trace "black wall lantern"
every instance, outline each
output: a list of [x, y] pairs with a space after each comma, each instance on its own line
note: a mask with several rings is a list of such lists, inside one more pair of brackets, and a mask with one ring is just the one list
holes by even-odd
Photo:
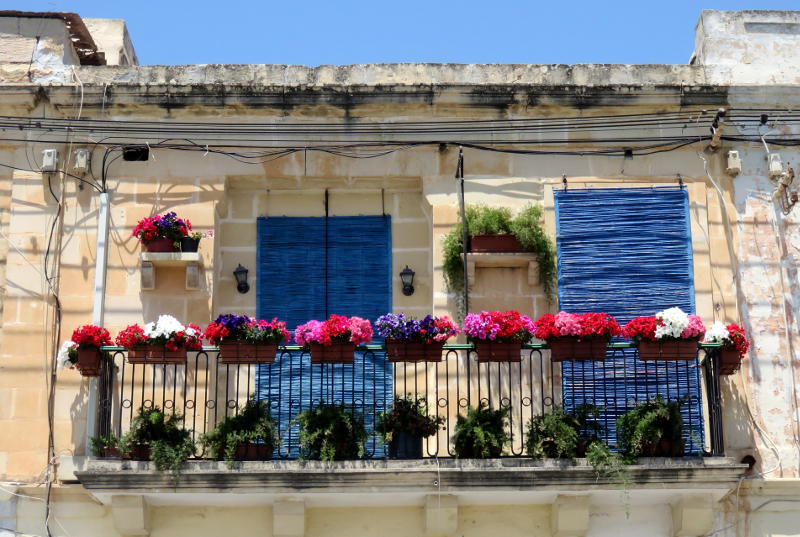
[[248, 269], [244, 267], [239, 263], [237, 267], [233, 272], [236, 279], [237, 285], [237, 290], [241, 293], [246, 293], [249, 291], [250, 287], [247, 281], [248, 277]]
[[399, 274], [402, 284], [402, 291], [404, 295], [409, 296], [414, 293], [413, 280], [414, 280], [415, 272], [407, 265]]

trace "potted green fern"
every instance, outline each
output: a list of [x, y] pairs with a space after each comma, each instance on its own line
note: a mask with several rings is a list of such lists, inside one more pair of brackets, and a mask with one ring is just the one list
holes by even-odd
[[279, 440], [277, 425], [272, 417], [266, 401], [250, 399], [240, 413], [225, 418], [211, 431], [201, 436], [200, 441], [207, 453], [214, 457], [225, 460], [230, 467], [235, 460], [265, 460], [271, 458]]
[[157, 469], [162, 471], [170, 470], [176, 479], [185, 463], [195, 452], [195, 446], [190, 432], [182, 426], [183, 416], [177, 413], [167, 415], [157, 407], [150, 408], [140, 408], [136, 416], [132, 421], [130, 431], [123, 436], [120, 442], [120, 450], [126, 455], [134, 459], [152, 460], [155, 464]]
[[602, 427], [596, 420], [599, 413], [598, 409], [591, 405], [580, 405], [571, 413], [558, 406], [548, 413], [532, 417], [527, 424], [525, 448], [529, 456], [533, 458], [563, 458], [571, 460], [580, 457], [584, 457], [590, 444], [599, 441], [599, 437]]
[[364, 453], [364, 445], [368, 435], [361, 415], [343, 405], [331, 405], [323, 403], [316, 406], [297, 415], [294, 421], [300, 426], [299, 441], [302, 458], [312, 460], [334, 461], [360, 458]]
[[505, 446], [509, 443], [510, 439], [506, 431], [507, 417], [510, 411], [510, 407], [492, 409], [482, 403], [477, 407], [469, 407], [466, 416], [462, 415], [458, 416], [453, 438], [453, 445], [456, 458], [495, 458], [501, 455]]
[[665, 401], [660, 394], [653, 398], [640, 403], [617, 419], [617, 434], [620, 450], [629, 458], [662, 456], [667, 457], [675, 457], [682, 456], [684, 452], [684, 440], [682, 436], [682, 419], [680, 411], [681, 401]]

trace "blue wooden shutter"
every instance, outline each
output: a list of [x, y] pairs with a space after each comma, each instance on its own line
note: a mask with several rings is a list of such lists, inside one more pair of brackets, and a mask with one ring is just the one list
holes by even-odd
[[[557, 227], [559, 309], [576, 313], [602, 311], [613, 314], [622, 325], [638, 315], [651, 315], [666, 308], [675, 306], [694, 314], [694, 294], [688, 198], [685, 190], [677, 188], [603, 189], [559, 191], [555, 193]], [[688, 398], [682, 409], [687, 452], [698, 454], [703, 447], [703, 430], [698, 370], [696, 362], [640, 362], [632, 350], [610, 352], [604, 363], [566, 362], [562, 363], [562, 382], [564, 405], [568, 410], [585, 402], [601, 406], [601, 420], [613, 444], [615, 436], [615, 419], [635, 404], [659, 393], [672, 400]]]
[[[330, 314], [355, 315], [371, 320], [391, 310], [391, 222], [389, 216], [363, 216], [358, 217], [301, 218], [289, 217], [259, 218], [258, 223], [258, 242], [257, 315], [261, 318], [279, 317], [286, 320], [290, 330], [311, 319], [323, 320]], [[297, 428], [291, 426], [291, 420], [301, 411], [322, 400], [333, 403], [343, 403], [364, 414], [368, 429], [374, 428], [376, 413], [391, 403], [392, 391], [391, 365], [387, 364], [383, 353], [357, 353], [354, 365], [311, 366], [308, 353], [282, 353], [274, 365], [258, 367], [257, 390], [259, 397], [270, 401], [283, 439], [280, 456], [297, 457]], [[380, 443], [374, 435], [368, 443], [368, 451], [379, 457], [383, 455]]]

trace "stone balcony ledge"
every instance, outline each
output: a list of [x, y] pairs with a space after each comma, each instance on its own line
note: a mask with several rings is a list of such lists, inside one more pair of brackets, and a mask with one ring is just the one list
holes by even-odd
[[[400, 461], [375, 460], [326, 463], [315, 461], [265, 461], [239, 462], [232, 470], [222, 461], [189, 461], [176, 483], [169, 473], [158, 472], [151, 462], [90, 459], [76, 467], [74, 475], [81, 484], [104, 504], [114, 495], [144, 495], [160, 504], [206, 502], [225, 503], [224, 496], [235, 496], [241, 502], [267, 503], [286, 495], [316, 499], [327, 505], [333, 503], [414, 503], [426, 495], [438, 493], [491, 498], [496, 502], [517, 503], [538, 503], [552, 501], [558, 493], [618, 493], [622, 486], [601, 476], [582, 459], [572, 463], [554, 460], [536, 461], [524, 458], [479, 460], [431, 459]], [[642, 500], [650, 491], [653, 501], [665, 501], [665, 496], [688, 492], [709, 494], [719, 498], [734, 488], [748, 467], [727, 458], [695, 458], [665, 459], [642, 459], [629, 468], [630, 486]]]

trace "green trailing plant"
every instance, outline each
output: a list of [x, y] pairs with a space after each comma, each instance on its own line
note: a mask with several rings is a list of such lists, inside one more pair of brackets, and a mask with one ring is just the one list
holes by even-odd
[[298, 414], [294, 421], [300, 426], [299, 437], [302, 459], [330, 461], [338, 460], [355, 459], [364, 455], [364, 445], [368, 435], [361, 415], [342, 405], [330, 405], [322, 403], [317, 406]]
[[526, 250], [535, 253], [539, 270], [539, 277], [547, 297], [550, 301], [555, 294], [556, 268], [556, 252], [552, 242], [544, 229], [542, 208], [537, 205], [528, 205], [510, 222], [511, 231]]
[[603, 478], [607, 480], [611, 483], [617, 484], [622, 486], [622, 501], [626, 512], [626, 516], [630, 516], [630, 488], [632, 481], [627, 465], [629, 461], [621, 453], [613, 452], [605, 443], [598, 441], [590, 443], [586, 451], [586, 457], [587, 461], [595, 470], [598, 478]]
[[546, 414], [532, 417], [527, 424], [526, 443], [525, 447], [529, 456], [533, 458], [562, 458], [572, 460], [585, 455], [590, 444], [599, 442], [598, 436], [602, 428], [596, 420], [599, 412], [597, 408], [591, 405], [580, 405], [571, 413], [567, 412], [562, 408], [558, 407]]
[[466, 416], [458, 415], [454, 431], [453, 444], [456, 458], [493, 458], [501, 455], [505, 446], [509, 443], [510, 439], [506, 431], [507, 417], [510, 411], [510, 407], [498, 409], [491, 409], [483, 403], [476, 407], [469, 407]]
[[400, 432], [404, 432], [419, 438], [424, 438], [434, 435], [441, 428], [445, 421], [443, 417], [435, 415], [429, 415], [425, 399], [417, 399], [410, 395], [405, 397], [396, 397], [391, 410], [380, 414], [375, 430], [383, 435], [387, 441], [391, 441], [393, 435]]
[[681, 401], [665, 401], [660, 395], [656, 395], [653, 399], [640, 403], [617, 419], [617, 436], [621, 451], [629, 459], [633, 459], [643, 456], [682, 456], [684, 451], [684, 441], [682, 437], [682, 418], [680, 413]]
[[237, 448], [242, 444], [249, 443], [258, 443], [263, 444], [263, 450], [271, 455], [279, 441], [278, 429], [266, 401], [249, 400], [240, 413], [225, 418], [211, 431], [200, 436], [200, 441], [206, 451], [213, 457], [222, 457], [232, 468]]
[[150, 447], [150, 457], [160, 471], [171, 471], [175, 479], [179, 478], [180, 472], [184, 464], [195, 452], [195, 446], [190, 432], [182, 426], [183, 416], [177, 413], [166, 414], [157, 407], [151, 408], [140, 408], [136, 416], [131, 423], [131, 428], [122, 439], [120, 449], [124, 452], [129, 452], [134, 445], [145, 445]]
[[[553, 298], [556, 269], [556, 257], [555, 250], [544, 228], [541, 207], [534, 205], [529, 205], [513, 217], [509, 209], [492, 207], [481, 205], [470, 205], [465, 208], [468, 235], [493, 234], [514, 234], [525, 249], [536, 254], [542, 284], [549, 300]], [[443, 267], [445, 279], [449, 289], [455, 293], [460, 293], [464, 290], [463, 263], [463, 225], [460, 219], [455, 228], [443, 238]]]

